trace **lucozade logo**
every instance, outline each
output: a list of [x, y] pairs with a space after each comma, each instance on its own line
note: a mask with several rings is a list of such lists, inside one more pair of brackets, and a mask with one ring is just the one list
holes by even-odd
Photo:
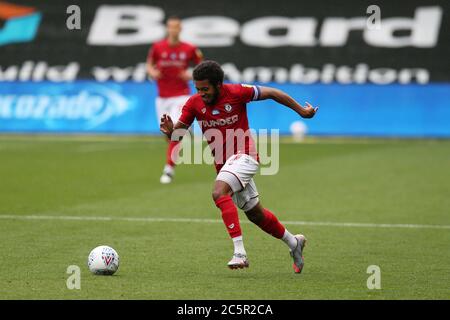
[[53, 85], [31, 84], [22, 86], [22, 92], [15, 94], [0, 94], [0, 130], [2, 126], [2, 121], [5, 125], [10, 121], [18, 123], [29, 123], [29, 126], [37, 126], [38, 129], [43, 127], [48, 130], [79, 131], [94, 129], [110, 121], [117, 119], [135, 107], [137, 102], [134, 96], [121, 93], [120, 87], [114, 84], [102, 85], [89, 82], [55, 86]]
[[0, 1], [0, 19], [4, 24], [0, 31], [0, 46], [11, 43], [26, 42], [32, 41], [35, 37], [41, 18], [41, 14], [32, 7], [22, 6]]

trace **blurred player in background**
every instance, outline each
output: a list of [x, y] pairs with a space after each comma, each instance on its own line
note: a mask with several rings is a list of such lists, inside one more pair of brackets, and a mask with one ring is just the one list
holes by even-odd
[[283, 91], [274, 88], [249, 85], [233, 84], [223, 84], [224, 73], [219, 64], [213, 61], [204, 61], [195, 68], [193, 74], [195, 87], [198, 93], [192, 96], [183, 107], [181, 116], [175, 126], [170, 116], [165, 114], [161, 119], [161, 131], [173, 140], [180, 140], [196, 118], [199, 122], [201, 129], [213, 152], [217, 174], [212, 194], [215, 204], [221, 211], [223, 221], [234, 244], [234, 253], [232, 258], [228, 263], [228, 267], [232, 269], [248, 267], [249, 264], [244, 246], [236, 205], [245, 212], [247, 217], [264, 231], [276, 238], [280, 239], [286, 243], [294, 260], [293, 268], [295, 273], [301, 273], [304, 264], [303, 255], [303, 249], [306, 239], [302, 234], [293, 235], [283, 226], [272, 212], [261, 205], [258, 192], [253, 179], [259, 168], [259, 159], [254, 142], [250, 134], [247, 115], [246, 104], [252, 101], [271, 99], [292, 109], [304, 118], [312, 118], [318, 109], [308, 104], [304, 108]]
[[[181, 26], [181, 19], [175, 16], [168, 18], [166, 24], [167, 34], [167, 38], [156, 43], [150, 48], [147, 59], [147, 70], [150, 77], [156, 80], [158, 89], [158, 95], [155, 103], [158, 122], [163, 114], [168, 114], [176, 122], [181, 114], [181, 108], [189, 97], [190, 93], [189, 82], [192, 78], [189, 66], [198, 64], [202, 59], [202, 54], [200, 50], [193, 45], [180, 40]], [[175, 160], [179, 151], [179, 142], [169, 140], [166, 155], [166, 162], [160, 182], [166, 184], [172, 181], [175, 171]]]

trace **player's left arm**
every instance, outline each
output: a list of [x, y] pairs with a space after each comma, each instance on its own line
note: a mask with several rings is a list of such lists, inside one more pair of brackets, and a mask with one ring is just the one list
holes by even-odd
[[196, 65], [203, 61], [204, 57], [203, 53], [202, 52], [199, 48], [195, 47], [194, 46], [193, 61], [194, 65]]
[[[191, 59], [190, 58], [191, 65], [195, 66], [201, 62], [202, 62], [203, 58], [203, 54], [199, 48], [194, 47]], [[189, 67], [187, 69], [181, 72], [180, 77], [185, 81], [189, 81], [193, 79], [192, 74], [192, 72], [193, 68]]]
[[312, 118], [318, 110], [318, 107], [314, 107], [307, 102], [306, 101], [306, 106], [301, 106], [298, 102], [285, 92], [276, 88], [259, 86], [259, 95], [258, 100], [272, 99], [277, 102], [290, 108], [299, 114], [302, 118]]

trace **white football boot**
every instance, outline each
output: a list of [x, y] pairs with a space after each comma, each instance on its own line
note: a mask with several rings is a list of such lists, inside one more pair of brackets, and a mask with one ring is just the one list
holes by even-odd
[[239, 253], [235, 253], [232, 258], [228, 263], [228, 267], [231, 269], [237, 269], [248, 268], [249, 266], [249, 262], [246, 255], [244, 254]]
[[301, 273], [304, 266], [304, 263], [303, 250], [306, 244], [307, 239], [304, 235], [300, 234], [294, 236], [297, 240], [297, 245], [295, 249], [294, 250], [290, 250], [290, 254], [294, 261], [293, 268], [295, 273]]
[[168, 184], [172, 182], [175, 172], [174, 168], [168, 165], [167, 164], [164, 168], [162, 176], [160, 178], [160, 183], [163, 184]]

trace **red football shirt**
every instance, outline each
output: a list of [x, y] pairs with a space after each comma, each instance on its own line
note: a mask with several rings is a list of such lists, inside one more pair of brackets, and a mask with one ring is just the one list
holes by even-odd
[[212, 151], [217, 172], [221, 169], [224, 164], [229, 157], [235, 154], [244, 153], [253, 157], [258, 160], [255, 144], [251, 136], [248, 122], [246, 104], [251, 101], [258, 100], [260, 95], [260, 90], [257, 86], [241, 84], [224, 84], [220, 92], [218, 99], [214, 105], [206, 105], [199, 94], [193, 95], [186, 103], [183, 108], [179, 121], [188, 126], [196, 119]]
[[184, 42], [180, 42], [172, 47], [166, 38], [154, 44], [149, 51], [147, 61], [151, 59], [161, 73], [161, 77], [157, 80], [158, 94], [161, 97], [172, 97], [190, 94], [189, 83], [183, 80], [179, 75], [187, 69], [188, 69], [190, 63], [197, 64], [202, 60], [200, 51], [194, 45]]

